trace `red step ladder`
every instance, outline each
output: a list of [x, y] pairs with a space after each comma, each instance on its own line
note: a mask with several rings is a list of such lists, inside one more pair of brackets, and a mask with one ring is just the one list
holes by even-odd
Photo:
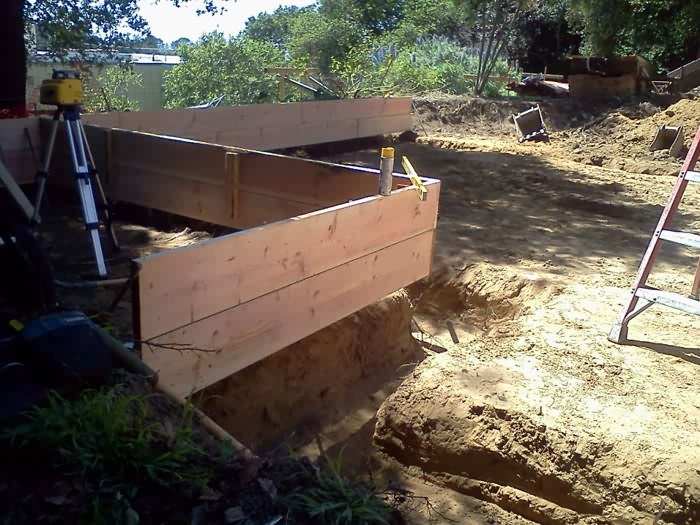
[[700, 235], [672, 230], [668, 229], [679, 206], [687, 186], [689, 182], [700, 183], [700, 171], [694, 171], [700, 154], [700, 127], [696, 134], [673, 189], [669, 200], [661, 216], [636, 275], [631, 294], [621, 315], [610, 331], [608, 339], [615, 343], [621, 343], [627, 340], [629, 322], [654, 304], [658, 304], [700, 316], [700, 260], [697, 268], [690, 296], [656, 289], [645, 285], [661, 246], [661, 241], [671, 242], [694, 248], [700, 249]]

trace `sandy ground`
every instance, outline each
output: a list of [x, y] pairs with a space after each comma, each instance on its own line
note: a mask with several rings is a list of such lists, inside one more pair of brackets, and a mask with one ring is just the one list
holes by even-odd
[[[407, 480], [417, 493], [429, 494], [442, 513], [429, 515], [419, 504], [413, 522], [450, 523], [697, 523], [700, 518], [700, 478], [697, 463], [700, 453], [698, 382], [700, 378], [700, 324], [696, 318], [660, 307], [652, 308], [630, 324], [631, 345], [619, 347], [605, 338], [629, 291], [632, 278], [674, 181], [658, 173], [676, 173], [681, 162], [647, 155], [644, 148], [627, 148], [614, 136], [600, 142], [596, 154], [644, 168], [642, 173], [592, 165], [573, 151], [568, 132], [556, 132], [549, 143], [518, 145], [507, 132], [479, 135], [479, 125], [459, 131], [459, 124], [444, 125], [441, 132], [427, 130], [417, 144], [400, 144], [396, 155], [407, 155], [421, 174], [443, 180], [434, 275], [409, 290], [417, 307], [417, 332], [430, 354], [380, 407], [374, 436], [375, 462], [396, 478]], [[697, 253], [666, 246], [651, 280], [652, 285], [688, 294]], [[677, 229], [700, 230], [700, 194], [693, 186], [687, 191]], [[337, 156], [332, 160], [371, 165], [377, 162], [375, 150]], [[685, 100], [677, 114], [700, 115], [700, 102]], [[656, 114], [636, 122], [647, 130], [669, 115]], [[684, 122], [691, 137], [698, 122]], [[589, 133], [605, 137], [599, 128]], [[450, 322], [458, 341], [450, 336]]]
[[[542, 103], [551, 134], [550, 142], [517, 145], [508, 116], [529, 106], [530, 102], [454, 100], [417, 102], [418, 142], [397, 144], [398, 155], [407, 155], [421, 174], [443, 180], [434, 275], [407, 290], [416, 315], [412, 333], [423, 345], [427, 358], [415, 357], [404, 332], [409, 328], [405, 302], [379, 304], [313, 336], [321, 343], [301, 342], [310, 367], [286, 366], [284, 352], [217, 386], [202, 403], [233, 430], [240, 429], [247, 442], [315, 454], [317, 433], [333, 457], [343, 452], [348, 468], [371, 469], [380, 487], [395, 487], [410, 523], [520, 524], [617, 523], [696, 523], [700, 521], [699, 435], [700, 325], [697, 319], [658, 307], [650, 309], [630, 324], [631, 346], [609, 344], [605, 336], [620, 311], [640, 259], [671, 188], [681, 161], [646, 150], [656, 126], [664, 122], [686, 126], [686, 146], [700, 120], [700, 102], [692, 100], [649, 102], [609, 109], [559, 101]], [[126, 250], [109, 256], [116, 275], [128, 275], [129, 258], [197, 241], [210, 235], [193, 224], [156, 224], [150, 217], [117, 225]], [[65, 221], [45, 225], [46, 237], [59, 277], [67, 280], [92, 271], [92, 258], [78, 221], [68, 236]], [[650, 284], [688, 293], [697, 254], [667, 246]], [[114, 300], [116, 289], [90, 291], [62, 290], [63, 303], [98, 314]], [[699, 192], [689, 187], [677, 228], [700, 231]], [[117, 335], [129, 336], [131, 306], [125, 298], [108, 317]], [[326, 156], [330, 160], [376, 166], [376, 149]], [[389, 333], [380, 333], [394, 310], [401, 312]], [[305, 369], [316, 366], [326, 373], [307, 375]], [[342, 359], [329, 361], [328, 353], [336, 349]], [[262, 382], [267, 386], [258, 397], [251, 395]], [[400, 496], [406, 489], [421, 497]]]

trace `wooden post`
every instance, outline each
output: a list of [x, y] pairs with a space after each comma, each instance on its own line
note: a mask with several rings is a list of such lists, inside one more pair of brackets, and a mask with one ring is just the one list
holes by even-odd
[[695, 275], [694, 280], [691, 291], [691, 296], [697, 300], [700, 300], [700, 259], [699, 259]]
[[379, 190], [379, 195], [387, 196], [391, 194], [393, 182], [394, 152], [394, 148], [382, 148], [381, 153], [380, 169]]

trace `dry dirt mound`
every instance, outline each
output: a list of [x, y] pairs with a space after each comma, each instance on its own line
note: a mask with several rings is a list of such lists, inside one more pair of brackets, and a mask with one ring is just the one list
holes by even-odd
[[563, 131], [555, 136], [556, 140], [570, 142], [575, 159], [590, 164], [612, 167], [638, 173], [659, 174], [676, 174], [682, 160], [670, 157], [667, 150], [651, 152], [649, 148], [658, 128], [663, 124], [683, 127], [685, 138], [685, 154], [700, 123], [700, 99], [683, 99], [663, 110], [654, 110], [640, 111], [639, 107], [628, 107], [610, 114], [593, 126], [586, 129]]
[[524, 372], [493, 364], [487, 365], [464, 355], [440, 354], [415, 371], [413, 380], [405, 383], [381, 408], [375, 432], [375, 442], [379, 448], [403, 464], [420, 468], [430, 479], [463, 493], [491, 503], [534, 522], [544, 524], [649, 524], [658, 513], [664, 518], [659, 523], [696, 523], [700, 515], [700, 502], [682, 481], [691, 481], [693, 465], [681, 464], [660, 468], [653, 457], [644, 455], [641, 461], [631, 460], [619, 444], [548, 426], [538, 422], [537, 411], [525, 412], [519, 400], [511, 398], [511, 386]]
[[554, 131], [579, 127], [611, 109], [608, 103], [585, 103], [572, 99], [552, 99], [530, 100], [517, 97], [510, 97], [487, 99], [464, 96], [452, 96], [431, 99], [415, 99], [414, 104], [416, 119], [416, 130], [430, 134], [449, 132], [489, 135], [514, 136], [514, 129], [512, 115], [519, 113], [539, 104], [545, 116], [547, 126]]
[[[695, 463], [698, 444], [694, 423], [699, 408], [687, 386], [698, 376], [696, 369], [684, 367], [682, 362], [665, 363], [634, 348], [627, 354], [605, 340], [600, 328], [609, 326], [625, 291], [577, 284], [546, 286], [542, 280], [527, 279], [511, 269], [480, 264], [457, 273], [441, 272], [414, 289], [421, 324], [448, 318], [459, 319], [472, 328], [472, 337], [452, 346], [446, 333], [436, 336], [443, 349], [419, 365], [409, 379], [383, 404], [378, 414], [374, 440], [381, 453], [415, 474], [539, 524], [693, 524], [700, 520], [700, 476]], [[668, 334], [657, 333], [657, 337], [670, 341]], [[681, 340], [693, 334], [680, 334]], [[666, 314], [667, 323], [675, 320]]]
[[[686, 148], [700, 125], [700, 99], [692, 98], [682, 99], [666, 107], [671, 100], [661, 99], [657, 101], [598, 103], [568, 99], [527, 100], [515, 97], [500, 99], [479, 99], [464, 97], [449, 97], [430, 100], [416, 99], [416, 131], [423, 136], [418, 140], [440, 148], [506, 152], [515, 152], [526, 155], [549, 156], [556, 155], [591, 165], [622, 169], [629, 172], [658, 175], [675, 175], [680, 167], [681, 160], [669, 156], [667, 151], [649, 152], [649, 147], [659, 126], [665, 124], [684, 127]], [[511, 116], [536, 104], [540, 105], [550, 136], [549, 143], [532, 143], [518, 144]]]
[[542, 293], [542, 283], [528, 276], [486, 264], [473, 264], [456, 272], [447, 267], [434, 271], [431, 276], [412, 286], [409, 291], [420, 328], [434, 335], [444, 334], [447, 329], [447, 322], [451, 324], [452, 334], [460, 340], [466, 340], [476, 336], [497, 332], [502, 324], [516, 318], [522, 311], [524, 302]]

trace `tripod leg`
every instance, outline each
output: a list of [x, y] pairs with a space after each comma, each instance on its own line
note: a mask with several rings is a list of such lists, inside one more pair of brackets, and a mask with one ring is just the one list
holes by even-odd
[[66, 132], [70, 154], [73, 163], [75, 176], [84, 216], [85, 224], [91, 238], [99, 275], [103, 277], [107, 277], [107, 270], [102, 249], [99, 231], [99, 218], [96, 210], [89, 168], [78, 120], [77, 109], [65, 113]]
[[90, 148], [82, 121], [77, 120], [85, 150], [87, 154], [87, 159], [90, 170], [90, 174], [97, 190], [97, 195], [99, 202], [97, 206], [98, 212], [102, 211], [105, 227], [109, 235], [112, 247], [116, 251], [120, 250], [120, 246], [113, 227], [109, 208], [109, 204], [100, 179], [92, 153]]
[[37, 174], [37, 191], [35, 199], [34, 211], [31, 220], [32, 225], [40, 223], [40, 210], [44, 196], [47, 179], [57, 133], [59, 121], [61, 114], [61, 110], [59, 109], [55, 112], [52, 124], [48, 143], [43, 162]]

